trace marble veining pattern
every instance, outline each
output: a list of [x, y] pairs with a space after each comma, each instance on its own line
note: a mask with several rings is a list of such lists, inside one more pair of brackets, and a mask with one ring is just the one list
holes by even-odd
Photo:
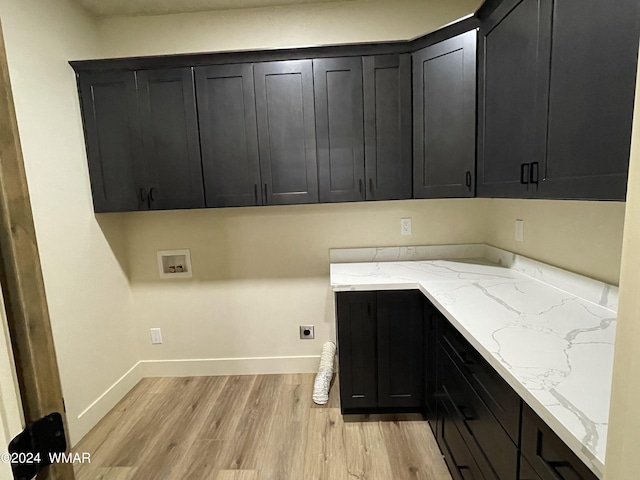
[[[532, 260], [520, 260], [513, 254], [488, 247], [484, 250], [485, 258], [331, 264], [331, 284], [335, 291], [419, 288], [536, 412], [599, 477], [603, 475], [612, 373], [616, 320], [617, 289], [568, 272], [563, 276], [561, 271]], [[562, 286], [554, 286], [543, 282], [549, 276]], [[575, 293], [587, 292], [587, 299]], [[469, 253], [477, 254], [478, 250], [470, 249]]]

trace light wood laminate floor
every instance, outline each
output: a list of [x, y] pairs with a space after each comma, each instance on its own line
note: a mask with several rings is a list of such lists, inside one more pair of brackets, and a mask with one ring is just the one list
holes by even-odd
[[338, 380], [334, 381], [328, 405], [318, 406], [312, 400], [314, 374], [294, 375], [224, 376], [217, 377], [145, 378], [77, 445], [74, 451], [91, 453], [91, 464], [76, 465], [77, 480], [164, 480], [168, 479], [255, 480], [401, 480], [407, 479], [451, 480], [428, 424], [418, 416], [364, 417], [345, 423], [339, 409]]

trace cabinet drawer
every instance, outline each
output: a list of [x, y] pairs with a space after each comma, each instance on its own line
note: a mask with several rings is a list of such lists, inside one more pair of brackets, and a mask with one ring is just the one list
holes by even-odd
[[477, 443], [481, 452], [475, 456], [478, 460], [484, 456], [490, 466], [484, 476], [489, 477], [491, 472], [495, 472], [495, 477], [501, 480], [510, 480], [516, 478], [517, 472], [518, 449], [502, 428], [484, 402], [476, 392], [455, 364], [447, 346], [443, 345], [441, 352], [441, 389], [444, 402], [448, 403], [459, 423], [461, 433], [467, 444]]
[[452, 359], [467, 380], [473, 387], [477, 393], [517, 446], [519, 439], [521, 398], [482, 357], [454, 328], [448, 325], [443, 329], [441, 341], [448, 351]]
[[[449, 400], [443, 397], [438, 403], [438, 409], [441, 414], [440, 419], [437, 423], [437, 439], [448, 467], [454, 480], [487, 480], [475, 459], [476, 458], [465, 442], [460, 432], [459, 428], [465, 428], [458, 419], [454, 407]], [[491, 475], [488, 480], [494, 480], [495, 476]]]
[[550, 428], [544, 421], [539, 418], [526, 404], [523, 408], [522, 429], [522, 452], [537, 474], [533, 479], [550, 480], [597, 480], [597, 478], [588, 468]]

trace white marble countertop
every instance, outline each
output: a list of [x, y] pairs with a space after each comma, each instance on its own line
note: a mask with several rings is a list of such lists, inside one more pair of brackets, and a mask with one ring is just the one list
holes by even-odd
[[[418, 288], [484, 357], [531, 407], [599, 478], [603, 477], [612, 375], [617, 303], [617, 288], [485, 245], [331, 250], [331, 285], [335, 291], [405, 289]], [[351, 260], [357, 263], [332, 263]]]

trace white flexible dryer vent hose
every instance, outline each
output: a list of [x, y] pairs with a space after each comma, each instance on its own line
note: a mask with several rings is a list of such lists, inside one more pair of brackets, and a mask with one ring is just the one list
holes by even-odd
[[326, 342], [323, 346], [320, 361], [319, 370], [315, 378], [313, 396], [313, 401], [317, 404], [322, 405], [328, 403], [329, 393], [329, 389], [333, 373], [334, 359], [336, 348], [335, 342]]

